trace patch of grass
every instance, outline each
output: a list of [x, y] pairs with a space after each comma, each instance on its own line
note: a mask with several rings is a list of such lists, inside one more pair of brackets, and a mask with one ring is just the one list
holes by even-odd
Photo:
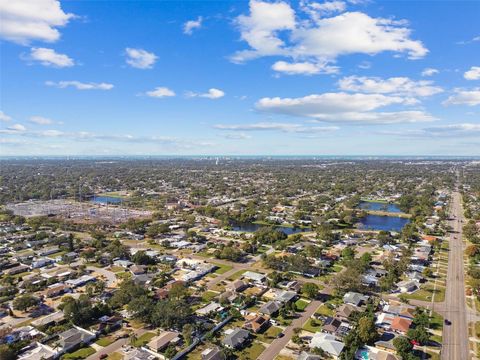
[[104, 347], [109, 345], [113, 343], [114, 341], [113, 339], [107, 336], [99, 339], [95, 342], [98, 345]]
[[248, 360], [252, 359], [257, 359], [260, 355], [265, 349], [265, 347], [259, 343], [253, 342], [252, 344], [245, 348], [241, 350], [238, 355], [238, 359], [244, 360], [243, 359]]
[[480, 321], [476, 321], [478, 322], [475, 322], [475, 327], [474, 325], [475, 332], [475, 336], [478, 338], [480, 338]]
[[121, 353], [115, 352], [111, 354], [110, 354], [107, 359], [110, 360], [123, 360], [123, 355], [119, 354]]
[[115, 273], [115, 276], [119, 279], [123, 280], [127, 280], [131, 278], [132, 278], [132, 274], [129, 272], [117, 272], [119, 273]]
[[93, 355], [96, 351], [91, 347], [83, 347], [85, 348], [81, 348], [76, 351], [72, 353], [66, 354], [62, 356], [62, 359], [84, 359], [91, 355]]
[[304, 311], [307, 306], [308, 306], [309, 302], [306, 301], [302, 299], [300, 299], [295, 302], [295, 306], [298, 312], [299, 311]]
[[270, 326], [266, 331], [260, 334], [257, 334], [256, 337], [259, 341], [266, 343], [271, 343], [277, 336], [279, 334], [282, 332], [282, 329], [278, 327], [272, 326]]
[[430, 340], [436, 342], [440, 344], [442, 343], [442, 336], [438, 335], [432, 335], [431, 337], [430, 335]]
[[133, 346], [138, 347], [144, 346], [146, 344], [154, 337], [155, 337], [155, 333], [150, 332], [146, 332], [148, 333], [145, 333], [136, 339], [132, 344]]
[[339, 264], [335, 263], [331, 268], [333, 272], [340, 272], [343, 268], [343, 266]]
[[139, 329], [143, 327], [144, 325], [144, 323], [139, 320], [135, 319], [130, 319], [128, 322], [130, 326], [134, 328], [135, 329]]
[[123, 267], [119, 266], [111, 266], [110, 268], [110, 272], [111, 271], [115, 273], [121, 272], [125, 272], [127, 270]]
[[26, 320], [16, 324], [15, 327], [18, 328], [25, 326], [31, 325], [30, 324], [34, 319], [29, 318]]
[[430, 322], [429, 325], [432, 330], [439, 330], [443, 328], [443, 322], [444, 320], [443, 316], [433, 311], [432, 310], [432, 314], [430, 318]]
[[323, 304], [317, 309], [315, 313], [318, 314], [325, 316], [330, 316], [330, 317], [334, 315], [334, 313], [333, 309], [331, 309], [325, 304]]
[[201, 257], [209, 258], [213, 258], [213, 254], [202, 251], [203, 252], [198, 252], [195, 254]]
[[304, 324], [303, 329], [312, 333], [316, 333], [316, 332], [320, 331], [322, 326], [321, 321], [312, 319], [309, 319], [305, 325]]
[[246, 269], [242, 269], [244, 270], [240, 270], [229, 277], [227, 279], [231, 281], [236, 280], [242, 277], [243, 274], [249, 270]]
[[292, 320], [293, 319], [287, 318], [285, 318], [279, 315], [280, 316], [275, 317], [274, 319], [279, 323], [284, 326], [289, 326], [291, 324]]
[[207, 291], [202, 294], [202, 301], [205, 302], [211, 302], [212, 299], [218, 295], [218, 293], [211, 291]]
[[440, 355], [438, 353], [431, 351], [427, 351], [427, 359], [432, 360], [440, 360]]
[[419, 300], [424, 301], [431, 301], [433, 296], [434, 293], [435, 295], [434, 302], [443, 302], [445, 298], [445, 288], [439, 287], [438, 287], [434, 290], [433, 286], [432, 285], [428, 285], [423, 288], [418, 290], [411, 294], [402, 294], [400, 297], [407, 299]]
[[223, 274], [231, 270], [233, 267], [231, 266], [218, 263], [213, 262], [211, 263], [218, 267], [215, 271], [216, 274]]

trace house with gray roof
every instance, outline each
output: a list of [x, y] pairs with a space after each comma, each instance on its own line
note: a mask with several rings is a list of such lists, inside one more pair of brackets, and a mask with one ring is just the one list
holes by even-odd
[[292, 301], [296, 299], [297, 295], [297, 293], [292, 291], [288, 291], [284, 290], [285, 291], [280, 292], [276, 298], [274, 299], [277, 301], [283, 304], [285, 304]]
[[266, 303], [259, 309], [259, 313], [271, 316], [272, 315], [276, 313], [281, 307], [281, 303], [280, 303], [276, 301], [270, 301]]
[[75, 326], [59, 334], [59, 344], [62, 348], [62, 352], [67, 352], [71, 350], [84, 344], [88, 344], [96, 338], [96, 334], [79, 327]]
[[235, 328], [233, 331], [226, 335], [224, 339], [222, 341], [223, 345], [232, 349], [234, 349], [242, 347], [249, 338], [250, 337], [250, 333], [246, 330], [238, 328]]
[[337, 341], [335, 336], [330, 334], [324, 333], [320, 333], [316, 332], [312, 337], [310, 341], [310, 348], [319, 348], [330, 355], [333, 359], [338, 359], [345, 345], [342, 341]]
[[356, 306], [359, 306], [367, 302], [368, 298], [368, 296], [359, 293], [353, 292], [348, 292], [343, 296], [344, 303], [349, 304]]

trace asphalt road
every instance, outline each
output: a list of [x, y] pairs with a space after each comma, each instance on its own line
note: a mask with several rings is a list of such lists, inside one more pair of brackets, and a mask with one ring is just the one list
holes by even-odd
[[314, 300], [306, 307], [304, 311], [299, 318], [296, 319], [282, 332], [286, 335], [273, 341], [263, 352], [258, 358], [258, 360], [270, 360], [274, 359], [287, 344], [290, 340], [294, 334], [293, 329], [298, 327], [302, 328], [309, 318], [314, 314], [316, 310], [322, 303], [322, 302], [318, 300]]
[[452, 194], [451, 214], [454, 218], [450, 221], [453, 231], [450, 236], [450, 241], [446, 290], [444, 308], [444, 318], [450, 321], [451, 325], [444, 325], [443, 330], [443, 344], [441, 356], [442, 360], [464, 360], [469, 359], [468, 328], [467, 327], [467, 312], [464, 279], [464, 268], [463, 257], [464, 247], [462, 241], [462, 229], [463, 211], [461, 201], [461, 196], [457, 191]]

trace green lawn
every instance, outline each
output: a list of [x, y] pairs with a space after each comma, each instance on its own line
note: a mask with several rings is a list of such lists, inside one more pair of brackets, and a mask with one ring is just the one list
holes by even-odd
[[212, 299], [218, 295], [218, 293], [211, 291], [207, 291], [202, 294], [202, 301], [205, 302], [211, 302]]
[[121, 353], [115, 352], [111, 354], [110, 354], [107, 359], [110, 360], [121, 360], [123, 359], [123, 355], [119, 354]]
[[246, 269], [242, 269], [244, 270], [240, 270], [229, 277], [228, 276], [228, 280], [232, 281], [235, 280], [239, 279], [246, 271], [249, 271]]
[[299, 311], [304, 311], [307, 306], [308, 306], [309, 302], [305, 301], [307, 300], [300, 299], [295, 302], [295, 306], [298, 312]]
[[79, 349], [72, 353], [66, 354], [62, 356], [62, 359], [84, 359], [93, 354], [96, 352], [92, 347], [86, 347]]
[[429, 325], [432, 330], [439, 330], [443, 328], [443, 323], [444, 319], [441, 315], [437, 313], [432, 311], [432, 315], [430, 319], [430, 323]]
[[213, 262], [211, 263], [218, 267], [215, 271], [216, 274], [223, 274], [231, 270], [233, 267], [231, 266], [218, 263]]
[[119, 279], [123, 280], [127, 280], [131, 278], [132, 278], [132, 274], [129, 272], [117, 272], [119, 273], [115, 273], [115, 276]]
[[440, 360], [440, 355], [438, 353], [431, 351], [427, 351], [427, 359], [432, 360]]
[[327, 306], [328, 305], [324, 305], [326, 304], [322, 305], [317, 309], [315, 313], [326, 316], [332, 316], [334, 315], [334, 311]]
[[242, 349], [238, 354], [238, 359], [253, 360], [257, 359], [260, 355], [265, 349], [265, 347], [259, 343], [253, 342], [251, 345], [246, 348]]
[[106, 336], [97, 340], [95, 343], [100, 346], [104, 347], [109, 345], [113, 343], [114, 341], [113, 339], [107, 336]]
[[475, 329], [475, 336], [478, 338], [480, 338], [480, 321], [476, 321], [478, 322], [475, 322], [474, 331]]
[[213, 254], [205, 252], [197, 252], [196, 255], [207, 258], [213, 258]]
[[145, 324], [139, 320], [137, 319], [129, 319], [128, 321], [129, 325], [135, 329], [139, 329], [145, 326]]
[[436, 342], [440, 344], [442, 343], [442, 336], [436, 335], [432, 335], [431, 337], [430, 335], [430, 340]]
[[314, 333], [319, 332], [322, 326], [321, 321], [312, 319], [309, 319], [305, 325], [303, 327], [304, 330]]
[[127, 270], [123, 267], [119, 266], [111, 266], [110, 268], [110, 272], [111, 271], [115, 273], [120, 272], [124, 272]]
[[335, 263], [332, 267], [333, 272], [340, 272], [343, 268], [343, 266]]
[[265, 332], [256, 335], [257, 339], [262, 342], [267, 343], [271, 343], [277, 336], [279, 334], [282, 332], [282, 329], [278, 327], [272, 326], [270, 326]]
[[434, 301], [437, 302], [443, 302], [445, 298], [445, 288], [439, 287], [437, 287], [434, 291], [433, 286], [434, 285], [428, 285], [418, 290], [411, 294], [404, 294], [400, 295], [401, 298], [418, 300], [425, 301], [431, 301], [433, 295], [435, 292], [435, 296]]
[[154, 337], [155, 337], [155, 333], [149, 332], [147, 332], [136, 339], [132, 344], [133, 346], [138, 347], [144, 346], [146, 344]]
[[284, 326], [289, 326], [291, 324], [292, 320], [291, 318], [283, 318], [282, 316], [278, 315], [278, 316], [273, 318], [279, 323]]

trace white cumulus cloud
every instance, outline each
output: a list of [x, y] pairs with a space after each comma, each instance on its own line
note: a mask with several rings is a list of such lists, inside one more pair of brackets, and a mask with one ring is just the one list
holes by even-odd
[[196, 20], [190, 20], [184, 23], [183, 28], [184, 35], [185, 34], [190, 35], [192, 34], [194, 30], [199, 29], [202, 27], [202, 23], [203, 19], [200, 15]]
[[438, 136], [469, 136], [480, 135], [480, 124], [468, 123], [458, 123], [460, 124], [455, 124], [441, 125], [433, 127], [425, 128], [422, 130], [429, 135]]
[[480, 88], [474, 88], [471, 90], [456, 88], [458, 89], [454, 89], [454, 94], [450, 96], [447, 100], [443, 102], [443, 105], [462, 105], [473, 106], [480, 105]]
[[105, 83], [98, 83], [92, 82], [86, 83], [78, 81], [61, 81], [57, 82], [49, 81], [44, 82], [47, 86], [51, 86], [59, 88], [65, 88], [72, 87], [77, 89], [78, 90], [109, 90], [113, 89], [114, 85], [113, 84]]
[[468, 80], [479, 80], [480, 78], [480, 67], [478, 66], [472, 66], [469, 70], [464, 73], [464, 78]]
[[47, 48], [32, 48], [28, 59], [31, 60], [40, 62], [42, 65], [62, 68], [65, 67], [71, 67], [75, 64], [73, 59], [68, 56], [64, 54], [57, 53], [55, 50]]
[[314, 133], [329, 132], [334, 131], [340, 129], [335, 126], [305, 126], [300, 124], [290, 123], [264, 122], [258, 122], [260, 123], [248, 124], [218, 124], [213, 127], [220, 130], [235, 131], [279, 131], [289, 133]]
[[282, 2], [270, 3], [252, 0], [249, 5], [250, 11], [250, 15], [241, 15], [237, 17], [236, 23], [240, 30], [242, 40], [246, 41], [252, 49], [250, 50], [240, 51], [233, 55], [232, 61], [237, 62], [242, 62], [254, 58], [263, 56], [288, 54], [288, 49], [284, 48], [284, 42], [277, 36], [277, 32], [284, 30], [293, 30], [296, 24], [294, 11], [289, 4]]
[[442, 87], [434, 86], [432, 81], [423, 80], [419, 81], [415, 81], [405, 77], [394, 77], [386, 79], [382, 79], [377, 77], [369, 77], [349, 76], [341, 79], [338, 82], [340, 89], [348, 91], [387, 94], [392, 94], [414, 96], [424, 97], [429, 96], [443, 92]]
[[33, 116], [31, 117], [30, 117], [29, 121], [38, 125], [49, 125], [54, 124], [54, 121], [51, 119], [41, 116]]
[[217, 99], [221, 98], [225, 96], [225, 92], [219, 89], [213, 88], [211, 88], [205, 93], [187, 92], [186, 95], [188, 97], [199, 97], [213, 99]]
[[347, 4], [342, 1], [327, 1], [322, 3], [311, 1], [301, 1], [300, 4], [301, 9], [308, 14], [313, 20], [318, 21], [322, 17], [336, 13], [342, 12], [346, 10]]
[[388, 96], [381, 94], [360, 94], [362, 93], [351, 94], [343, 92], [333, 93], [314, 94], [299, 98], [262, 98], [256, 104], [256, 108], [261, 111], [300, 117], [305, 117], [313, 119], [317, 121], [338, 122], [346, 122], [354, 124], [381, 124], [410, 123], [436, 120], [434, 117], [422, 111], [373, 112], [374, 110], [391, 105], [412, 105], [412, 99], [400, 96]]
[[439, 70], [434, 68], [426, 68], [422, 71], [421, 75], [425, 77], [432, 76], [439, 73]]
[[145, 92], [147, 96], [152, 97], [159, 98], [168, 97], [172, 97], [176, 95], [175, 92], [166, 87], [157, 87], [153, 90]]
[[65, 26], [74, 15], [63, 11], [59, 0], [0, 0], [0, 20], [2, 24], [0, 27], [0, 36], [4, 39], [25, 45], [34, 40], [39, 40], [49, 42], [56, 42], [60, 37], [60, 33], [57, 28]]
[[322, 73], [326, 74], [337, 73], [338, 71], [338, 67], [332, 66], [325, 63], [298, 62], [291, 63], [283, 61], [276, 61], [272, 66], [272, 70], [289, 75], [296, 75], [300, 74], [307, 75], [313, 75]]
[[[234, 62], [243, 62], [256, 58], [266, 56], [282, 56], [293, 59], [297, 62], [322, 63], [329, 62], [334, 63], [339, 56], [353, 54], [363, 54], [374, 55], [382, 52], [405, 53], [411, 59], [418, 59], [424, 57], [428, 52], [421, 41], [411, 39], [411, 32], [406, 21], [386, 18], [375, 18], [361, 12], [345, 12], [329, 17], [322, 16], [317, 18], [312, 15], [312, 3], [303, 6], [303, 10], [308, 9], [309, 18], [302, 17], [287, 3], [282, 1], [271, 3], [255, 0], [250, 0], [249, 15], [241, 15], [237, 17], [236, 24], [244, 41], [249, 45], [248, 49], [236, 52], [230, 59]], [[313, 6], [322, 9], [328, 7], [333, 12], [343, 11], [343, 3], [334, 1], [328, 3], [318, 4]]]
[[0, 111], [0, 121], [3, 122], [7, 122], [11, 121], [12, 118], [8, 115], [3, 112], [4, 111]]
[[126, 48], [125, 51], [127, 57], [126, 62], [131, 66], [135, 68], [142, 69], [151, 69], [155, 63], [158, 58], [154, 53], [141, 49], [130, 48]]
[[9, 126], [4, 130], [0, 130], [0, 133], [9, 134], [13, 134], [25, 132], [27, 129], [24, 125], [20, 124], [14, 124], [10, 126]]

